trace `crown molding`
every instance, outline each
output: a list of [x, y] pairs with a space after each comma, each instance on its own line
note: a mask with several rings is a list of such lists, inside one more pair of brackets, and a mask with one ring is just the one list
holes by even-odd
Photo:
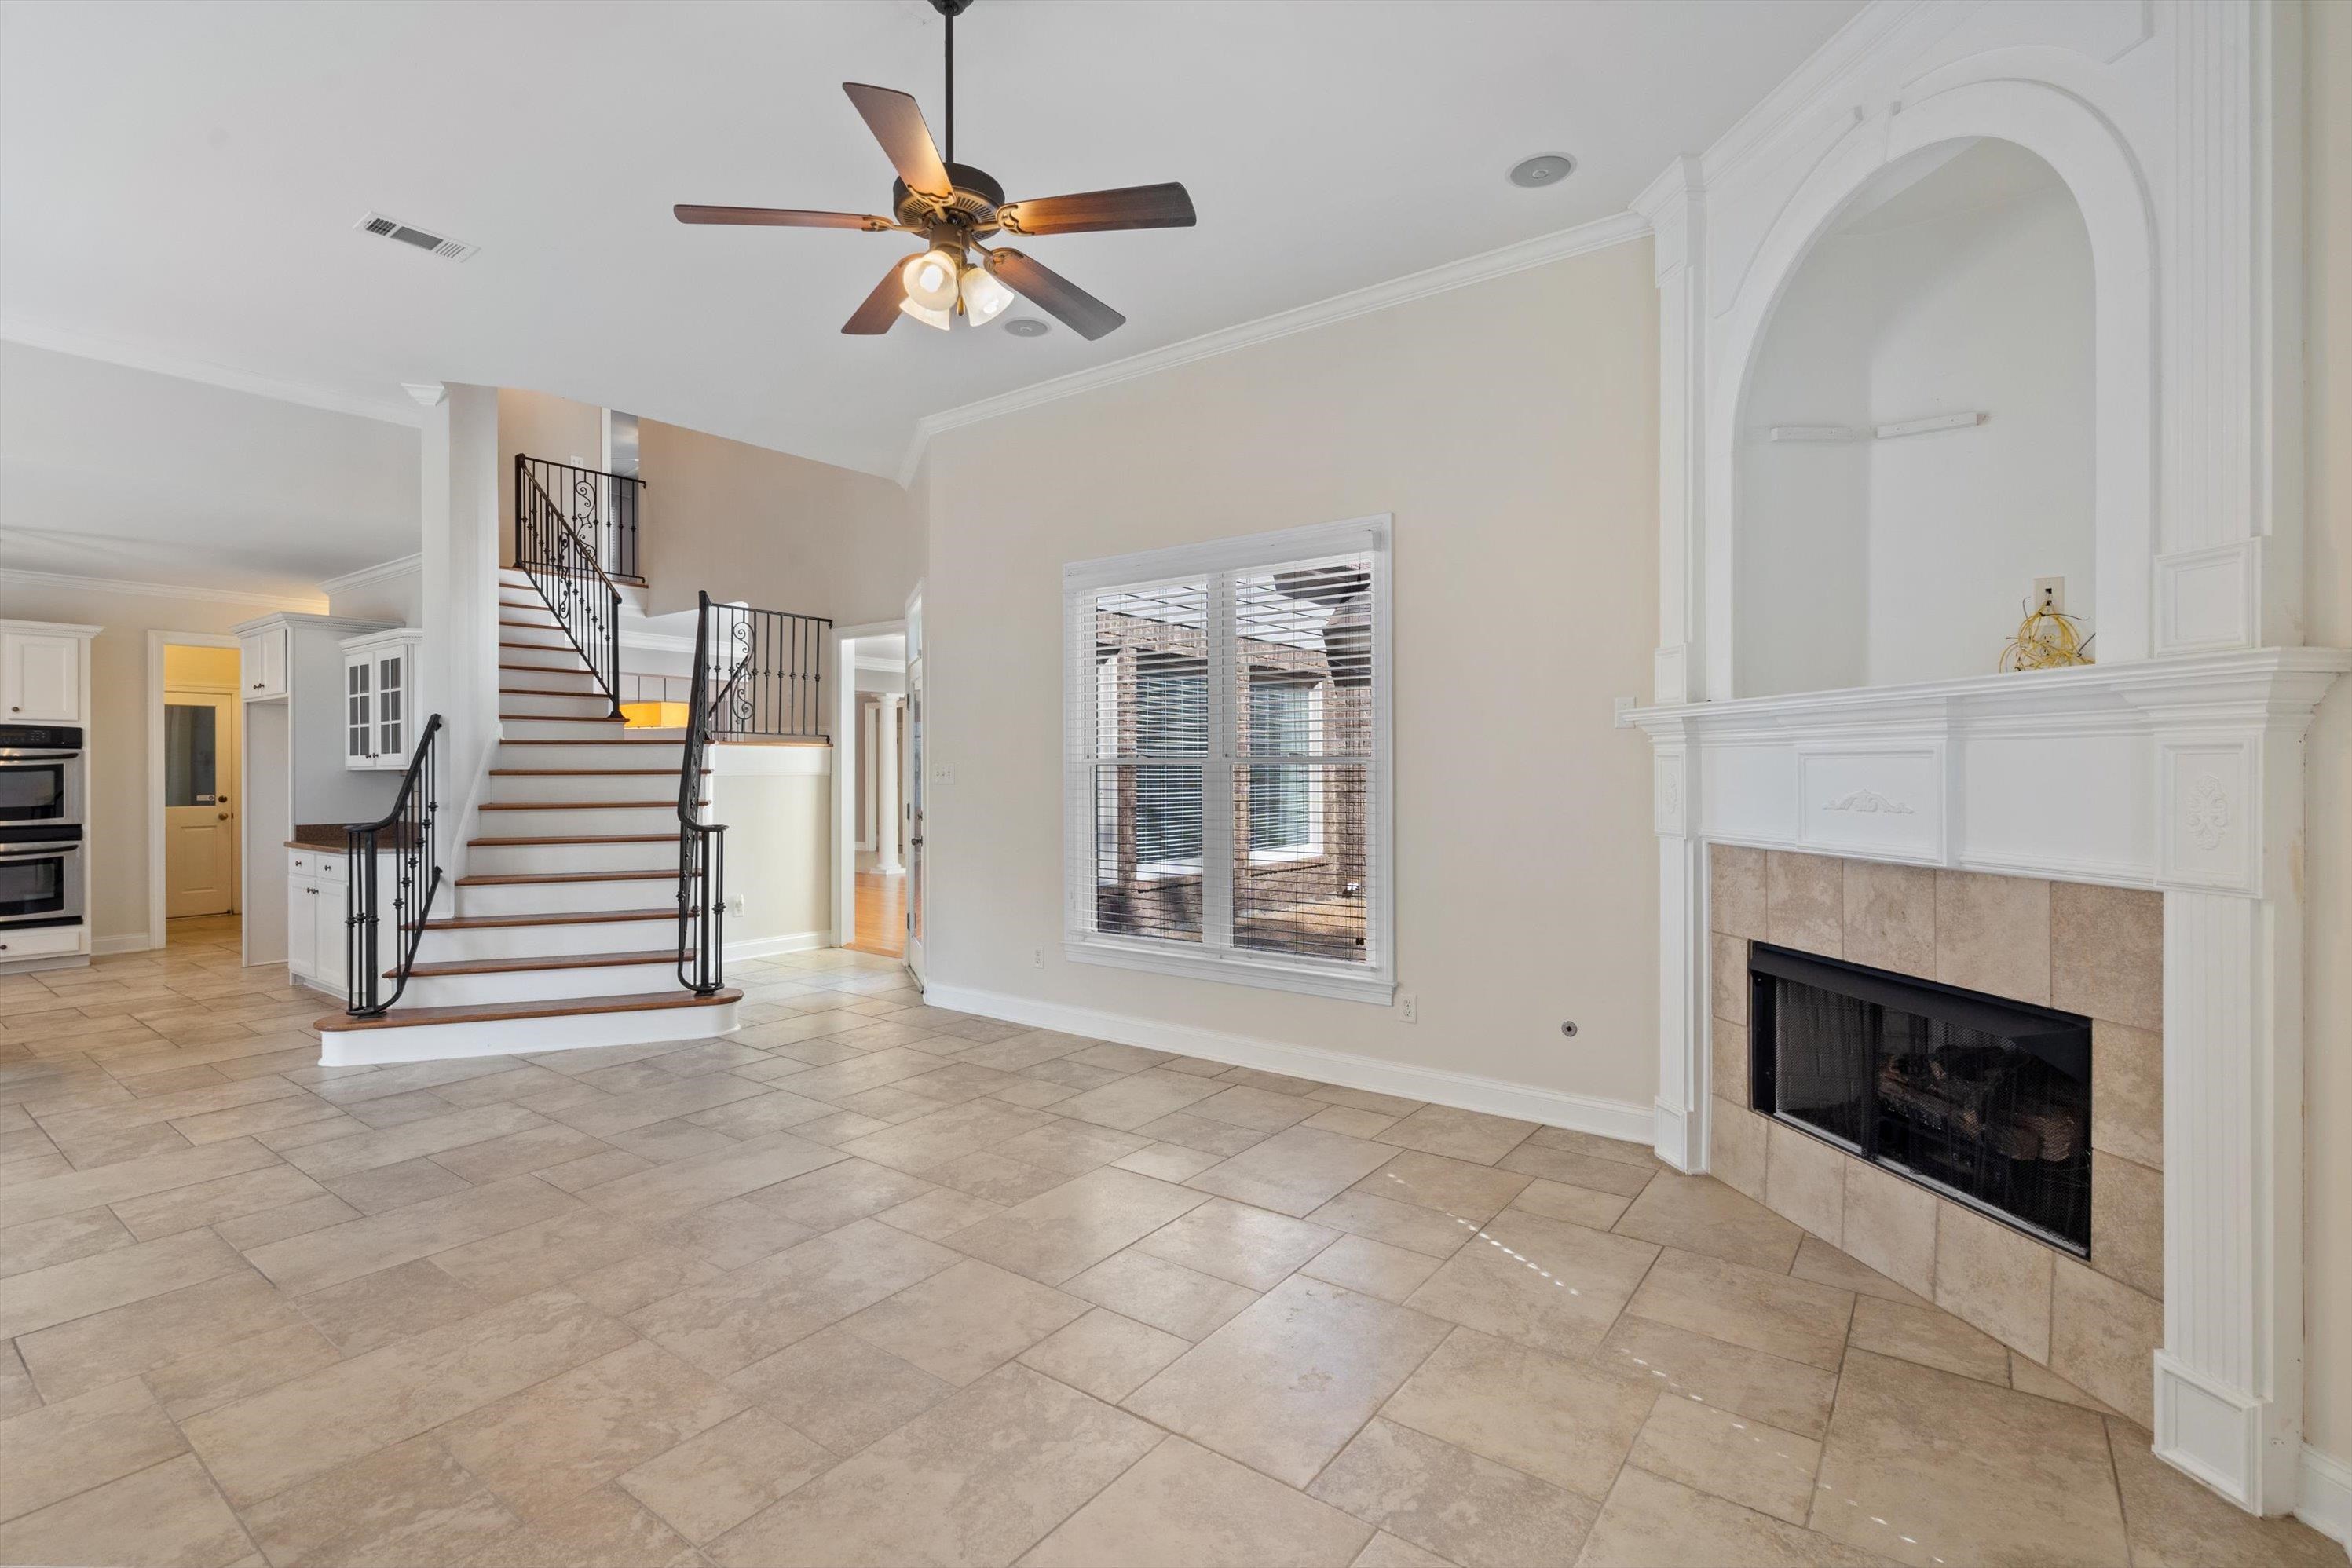
[[696, 640], [689, 636], [623, 630], [618, 636], [622, 646], [644, 650], [692, 654]]
[[422, 426], [425, 413], [404, 395], [376, 400], [358, 397], [330, 388], [280, 379], [142, 346], [127, 344], [11, 317], [0, 317], [0, 340], [322, 410], [412, 427]]
[[332, 578], [321, 580], [317, 585], [320, 592], [330, 596], [422, 570], [422, 552], [415, 552]]
[[1651, 232], [1648, 220], [1638, 214], [1627, 212], [1402, 277], [919, 418], [897, 476], [901, 486], [911, 486], [930, 439], [940, 433], [1103, 388], [1379, 310], [1640, 238]]
[[205, 589], [181, 585], [0, 568], [0, 584], [19, 584], [28, 588], [123, 593], [149, 597], [252, 606], [290, 612], [313, 612], [320, 607], [324, 595], [280, 595], [244, 591]]

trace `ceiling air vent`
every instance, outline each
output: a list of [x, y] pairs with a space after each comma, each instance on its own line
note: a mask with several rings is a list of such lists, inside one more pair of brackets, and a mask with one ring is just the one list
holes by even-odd
[[354, 225], [354, 228], [425, 250], [442, 257], [460, 262], [469, 259], [479, 247], [437, 235], [376, 213], [369, 213]]

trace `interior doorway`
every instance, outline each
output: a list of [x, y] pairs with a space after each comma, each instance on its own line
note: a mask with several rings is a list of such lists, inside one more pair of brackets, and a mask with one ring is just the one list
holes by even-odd
[[835, 869], [837, 943], [852, 950], [887, 957], [904, 957], [908, 875], [908, 816], [904, 793], [904, 761], [909, 738], [904, 627], [896, 622], [849, 628], [840, 634], [837, 663], [842, 710], [837, 721]]
[[153, 632], [150, 639], [150, 940], [154, 946], [165, 945], [170, 921], [215, 920], [234, 916], [241, 910], [242, 705], [239, 693], [239, 657], [236, 638], [199, 633]]

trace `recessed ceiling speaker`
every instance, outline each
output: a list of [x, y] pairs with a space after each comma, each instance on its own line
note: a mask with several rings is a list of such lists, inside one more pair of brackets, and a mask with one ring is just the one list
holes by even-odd
[[1527, 188], [1538, 188], [1559, 183], [1570, 174], [1576, 166], [1575, 160], [1568, 154], [1548, 153], [1530, 157], [1515, 165], [1507, 176], [1514, 184]]
[[1024, 338], [1038, 338], [1046, 335], [1049, 329], [1048, 325], [1044, 320], [1033, 318], [1022, 318], [1007, 322], [1003, 330], [1012, 335]]

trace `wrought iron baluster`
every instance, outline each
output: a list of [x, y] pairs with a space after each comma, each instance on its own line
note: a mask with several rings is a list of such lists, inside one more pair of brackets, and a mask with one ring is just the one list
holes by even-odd
[[[348, 825], [347, 1010], [353, 1017], [380, 1018], [404, 993], [442, 874], [437, 857], [437, 740], [443, 716], [436, 713], [426, 720], [390, 812], [374, 823]], [[390, 977], [395, 982], [389, 996], [383, 995], [380, 941], [382, 892], [378, 884], [383, 833], [391, 831], [395, 865], [392, 903], [396, 958]]]

